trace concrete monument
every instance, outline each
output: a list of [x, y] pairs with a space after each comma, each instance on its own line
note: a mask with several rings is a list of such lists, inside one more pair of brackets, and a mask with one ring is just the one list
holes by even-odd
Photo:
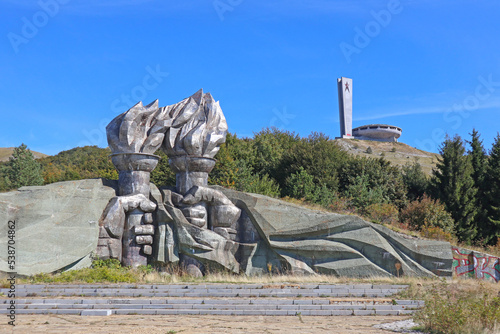
[[[416, 239], [392, 231], [382, 226], [364, 221], [357, 217], [311, 210], [276, 199], [207, 185], [208, 174], [216, 163], [214, 158], [226, 136], [227, 124], [218, 102], [201, 90], [192, 96], [174, 105], [159, 108], [158, 100], [146, 106], [139, 103], [113, 120], [107, 128], [112, 160], [119, 172], [119, 181], [91, 180], [63, 182], [40, 187], [25, 187], [13, 192], [0, 194], [0, 219], [18, 223], [18, 274], [27, 275], [89, 266], [93, 251], [98, 257], [119, 259], [124, 265], [135, 267], [151, 263], [181, 265], [194, 275], [201, 275], [210, 267], [251, 275], [283, 272], [306, 274], [322, 273], [354, 277], [385, 276], [451, 276], [452, 256], [450, 243]], [[176, 186], [155, 185], [149, 182], [150, 174], [159, 160], [153, 153], [160, 147], [167, 153], [170, 166], [176, 174]], [[2, 251], [0, 255], [0, 272], [8, 272], [7, 257]], [[7, 237], [0, 240], [0, 248], [6, 250]], [[7, 225], [1, 225], [0, 234], [6, 235]]]
[[353, 118], [352, 95], [353, 84], [352, 79], [342, 77], [337, 80], [339, 107], [340, 129], [340, 138], [353, 139], [393, 142], [397, 142], [402, 132], [401, 128], [394, 126], [382, 124], [374, 124], [361, 126], [354, 129], [352, 127]]
[[352, 138], [352, 111], [353, 113], [352, 104], [352, 91], [353, 87], [352, 83], [352, 79], [342, 77], [338, 79], [337, 78], [339, 106], [340, 126], [340, 138]]
[[[218, 187], [207, 187], [208, 174], [215, 165], [214, 157], [225, 140], [227, 125], [219, 105], [211, 96], [200, 91], [191, 97], [171, 106], [160, 108], [156, 112], [147, 107], [142, 111], [146, 116], [138, 117], [136, 106], [116, 119], [147, 119], [141, 123], [136, 122], [122, 123], [134, 129], [122, 133], [156, 134], [164, 133], [162, 147], [169, 157], [169, 163], [176, 175], [176, 186], [157, 188], [152, 184], [150, 197], [131, 197], [128, 192], [112, 200], [101, 218], [101, 237], [98, 254], [104, 258], [125, 254], [128, 243], [115, 241], [121, 237], [116, 231], [121, 231], [128, 211], [136, 212], [138, 206], [145, 211], [154, 211], [154, 243], [150, 238], [146, 244], [152, 244], [153, 251], [149, 261], [164, 263], [179, 263], [201, 274], [206, 267], [223, 268], [237, 273], [262, 274], [272, 268], [277, 272], [284, 271], [313, 274], [318, 272], [350, 276], [363, 277], [376, 275], [451, 276], [451, 251], [448, 243], [409, 239], [386, 228], [363, 221], [356, 217], [313, 211], [281, 201], [254, 194], [247, 194]], [[352, 79], [341, 79], [344, 116], [352, 114]], [[350, 115], [344, 126], [346, 136], [351, 133]], [[116, 131], [115, 120], [108, 127], [108, 131]], [[137, 125], [160, 124], [142, 129]], [[122, 145], [121, 150], [130, 151], [130, 146]], [[123, 245], [123, 250], [115, 249], [116, 245]], [[150, 119], [148, 115], [155, 115], [157, 121]], [[138, 231], [143, 231], [143, 227], [135, 227]], [[142, 145], [135, 145], [136, 152]]]

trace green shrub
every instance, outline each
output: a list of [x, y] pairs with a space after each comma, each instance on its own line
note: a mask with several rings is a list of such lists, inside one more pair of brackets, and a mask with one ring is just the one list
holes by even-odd
[[303, 167], [300, 167], [298, 172], [291, 175], [286, 181], [286, 191], [291, 197], [304, 200], [327, 207], [333, 202], [336, 197], [336, 193], [325, 184], [319, 185], [314, 182], [314, 177], [307, 172]]
[[[407, 205], [406, 188], [403, 181], [401, 170], [399, 167], [393, 166], [388, 161], [383, 159], [363, 158], [356, 157], [344, 164], [338, 173], [339, 179], [339, 193], [344, 197], [357, 197], [358, 190], [362, 187], [362, 191], [371, 192], [369, 203], [361, 207], [361, 211], [367, 206], [374, 203], [390, 203], [396, 205], [399, 211]], [[359, 199], [362, 203], [366, 198], [367, 193], [363, 193], [364, 199]], [[359, 203], [354, 203], [356, 207]]]
[[148, 267], [140, 268], [136, 270], [129, 268], [122, 267], [120, 263], [117, 259], [106, 259], [108, 260], [94, 259], [90, 268], [86, 268], [77, 270], [71, 270], [55, 274], [47, 274], [45, 273], [32, 276], [27, 279], [32, 283], [63, 283], [76, 282], [95, 283], [99, 282], [120, 283], [134, 283], [138, 281], [138, 272], [143, 274], [147, 273]]
[[94, 259], [92, 262], [91, 268], [102, 268], [119, 269], [122, 267], [120, 261], [117, 259], [104, 259], [106, 260], [100, 259]]
[[336, 199], [336, 192], [330, 189], [324, 184], [320, 186], [316, 186], [314, 194], [314, 203], [316, 203], [326, 208], [328, 208], [331, 203]]
[[421, 199], [410, 202], [406, 208], [401, 211], [400, 216], [400, 220], [403, 224], [407, 224], [410, 229], [420, 231], [424, 226], [431, 227], [438, 227], [447, 233], [453, 233], [454, 229], [454, 222], [452, 217], [445, 209], [444, 205], [441, 204], [439, 200], [433, 200], [425, 194]]
[[421, 198], [429, 189], [429, 179], [423, 170], [421, 165], [416, 161], [412, 164], [408, 163], [402, 167], [402, 171], [403, 181], [407, 189], [407, 195], [410, 200], [415, 200]]
[[117, 283], [133, 283], [138, 282], [137, 273], [130, 269], [123, 268], [117, 269], [103, 267], [98, 268], [88, 268], [76, 270], [72, 270], [57, 274], [40, 274], [32, 276], [28, 279], [32, 283], [68, 283], [73, 282], [96, 283], [100, 282]]
[[280, 194], [280, 188], [276, 181], [270, 177], [266, 174], [262, 176], [253, 174], [246, 176], [243, 183], [241, 179], [238, 183], [237, 190], [246, 192], [255, 193], [277, 198]]
[[368, 175], [362, 174], [355, 177], [353, 181], [348, 187], [346, 193], [346, 197], [348, 197], [355, 208], [358, 209], [361, 214], [366, 214], [367, 212], [366, 208], [373, 204], [386, 202], [383, 195], [383, 190], [379, 187], [371, 187], [369, 182]]
[[285, 192], [281, 195], [288, 196], [293, 196], [286, 192], [287, 188], [287, 180], [290, 176], [301, 172], [301, 168], [313, 177], [314, 183], [318, 186], [325, 186], [335, 192], [338, 190], [339, 182], [339, 168], [351, 159], [347, 152], [342, 150], [340, 146], [333, 140], [329, 139], [326, 135], [318, 133], [312, 133], [309, 137], [303, 138], [287, 150], [279, 167], [281, 172], [276, 178]]
[[287, 178], [286, 183], [286, 192], [292, 197], [298, 199], [304, 199], [311, 202], [314, 198], [314, 192], [315, 188], [314, 179], [312, 175], [311, 175], [301, 166], [298, 171]]
[[370, 146], [366, 149], [366, 153], [368, 154], [372, 154], [373, 152], [372, 148]]

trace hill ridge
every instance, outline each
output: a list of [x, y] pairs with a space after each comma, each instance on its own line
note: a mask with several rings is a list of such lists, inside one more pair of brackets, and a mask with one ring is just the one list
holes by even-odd
[[[437, 160], [440, 155], [436, 153], [429, 152], [421, 150], [401, 142], [382, 142], [366, 140], [352, 139], [341, 139], [335, 139], [336, 143], [351, 155], [358, 156], [378, 158], [382, 157], [393, 164], [403, 166], [408, 163], [412, 163], [416, 161], [421, 165], [423, 170], [426, 174], [431, 175], [433, 170], [436, 166]], [[366, 153], [370, 146], [372, 153]]]
[[[14, 151], [15, 147], [0, 147], [0, 162], [4, 162], [9, 161], [9, 159]], [[40, 159], [46, 157], [50, 156], [49, 155], [31, 150], [30, 150], [33, 154], [36, 159]]]

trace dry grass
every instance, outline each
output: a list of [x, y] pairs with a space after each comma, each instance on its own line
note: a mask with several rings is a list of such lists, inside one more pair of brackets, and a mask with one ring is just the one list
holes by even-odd
[[[312, 275], [270, 275], [252, 276], [238, 275], [227, 273], [211, 273], [201, 278], [197, 278], [184, 274], [177, 274], [167, 275], [156, 272], [146, 274], [139, 280], [144, 283], [170, 284], [183, 283], [214, 283], [237, 284], [258, 284], [283, 286], [289, 284], [378, 284], [405, 285], [409, 286], [408, 295], [400, 296], [406, 298], [413, 294], [417, 298], [427, 291], [434, 285], [442, 282], [443, 278], [411, 277], [402, 277], [398, 278], [381, 276], [365, 278], [339, 277], [337, 276], [320, 274]], [[475, 280], [453, 280], [449, 279], [450, 284], [470, 286], [473, 287], [479, 283]], [[484, 282], [485, 286], [490, 286], [490, 283]], [[497, 284], [499, 291], [500, 285]]]
[[458, 244], [458, 248], [459, 247], [475, 251], [480, 253], [484, 253], [490, 255], [498, 257], [500, 257], [500, 238], [495, 246], [491, 246], [483, 247], [469, 245], [463, 244]]
[[[141, 284], [145, 283], [164, 284], [189, 283], [214, 283], [237, 284], [277, 284], [278, 286], [286, 284], [309, 284], [313, 283], [336, 284], [362, 283], [377, 284], [397, 284], [417, 286], [423, 282], [440, 282], [434, 278], [425, 278], [403, 277], [399, 278], [385, 277], [356, 278], [342, 277], [320, 274], [310, 275], [272, 274], [264, 274], [257, 276], [238, 275], [231, 272], [207, 270], [206, 276], [200, 277], [194, 277], [189, 275], [180, 267], [176, 265], [169, 265], [155, 269], [149, 265], [146, 267], [142, 266], [137, 269], [121, 267], [117, 260], [95, 260], [92, 268], [88, 268], [55, 274], [41, 274], [28, 277], [18, 277], [18, 284], [56, 284], [114, 283], [130, 283]], [[8, 282], [5, 278], [0, 280], [0, 284], [7, 286]]]
[[398, 297], [404, 299], [424, 299], [430, 293], [432, 293], [437, 286], [443, 291], [452, 291], [455, 293], [462, 295], [481, 295], [486, 291], [496, 296], [500, 296], [500, 284], [488, 281], [472, 279], [456, 278], [446, 280], [442, 278], [429, 279], [421, 278], [401, 278], [402, 281], [409, 285], [408, 289], [403, 291], [398, 294]]
[[[365, 140], [349, 139], [338, 139], [335, 141], [351, 155], [376, 158], [382, 157], [393, 164], [402, 166], [408, 163], [412, 163], [416, 160], [420, 163], [424, 172], [429, 175], [433, 174], [431, 169], [435, 168], [439, 154], [423, 151], [402, 143], [369, 141]], [[372, 154], [365, 153], [369, 146], [372, 150]]]
[[278, 198], [281, 200], [292, 204], [297, 205], [310, 210], [326, 212], [331, 213], [337, 213], [333, 211], [328, 209], [321, 205], [305, 201], [306, 200], [293, 198], [286, 196], [287, 197]]
[[[14, 148], [10, 147], [8, 148], [0, 148], [0, 162], [4, 162], [9, 160], [10, 156], [11, 157], [14, 150]], [[37, 159], [45, 157], [49, 156], [48, 155], [41, 153], [33, 151], [31, 151], [35, 157]]]
[[425, 300], [425, 306], [414, 315], [414, 320], [422, 325], [422, 329], [432, 333], [453, 334], [475, 334], [498, 333], [500, 322], [500, 284], [476, 280], [454, 280], [450, 282], [443, 281], [439, 283], [410, 285], [409, 289], [401, 293], [403, 297]]

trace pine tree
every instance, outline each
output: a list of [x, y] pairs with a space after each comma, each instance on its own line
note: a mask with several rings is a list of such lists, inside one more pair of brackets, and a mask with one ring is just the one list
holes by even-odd
[[483, 142], [480, 138], [479, 134], [474, 128], [473, 131], [470, 135], [471, 135], [471, 141], [467, 141], [471, 148], [468, 153], [471, 158], [471, 161], [473, 169], [472, 177], [478, 189], [482, 189], [484, 186], [484, 179], [486, 171], [486, 165], [487, 157], [486, 152], [483, 146]]
[[402, 172], [404, 184], [406, 185], [407, 191], [407, 196], [410, 201], [414, 201], [420, 198], [428, 191], [429, 183], [428, 177], [423, 170], [421, 165], [416, 161], [412, 164], [407, 164], [402, 167]]
[[7, 164], [7, 168], [6, 172], [11, 188], [18, 188], [24, 186], [43, 185], [44, 181], [42, 174], [42, 169], [40, 164], [36, 160], [32, 153], [24, 143], [20, 146], [15, 148], [12, 156]]
[[472, 177], [474, 181], [474, 185], [477, 190], [476, 203], [477, 214], [475, 218], [475, 224], [478, 229], [477, 239], [482, 239], [484, 243], [487, 241], [489, 233], [488, 228], [487, 209], [487, 195], [486, 197], [487, 189], [485, 179], [487, 168], [487, 157], [486, 152], [483, 146], [483, 142], [480, 138], [479, 134], [474, 128], [471, 134], [471, 141], [467, 141], [471, 148], [468, 153], [472, 166], [473, 171], [472, 173]]
[[434, 196], [441, 200], [447, 210], [452, 216], [455, 222], [455, 232], [460, 241], [464, 241], [471, 244], [477, 234], [477, 227], [474, 225], [476, 213], [476, 207], [475, 198], [477, 191], [474, 185], [472, 166], [469, 157], [465, 156], [465, 148], [462, 140], [457, 134], [452, 140], [448, 136], [440, 149], [441, 156], [438, 160], [437, 169], [434, 170], [432, 182], [434, 190]]
[[485, 232], [486, 237], [485, 242], [492, 245], [496, 244], [500, 239], [500, 134], [497, 134], [497, 136], [490, 152], [490, 156], [488, 163], [486, 177], [486, 183], [488, 187], [487, 196], [487, 217], [488, 225]]

